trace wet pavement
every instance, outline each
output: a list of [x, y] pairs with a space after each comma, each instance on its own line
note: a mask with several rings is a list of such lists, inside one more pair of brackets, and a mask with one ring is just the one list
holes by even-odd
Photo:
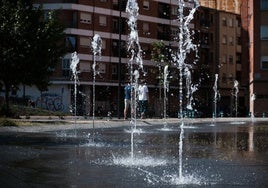
[[[134, 132], [129, 122], [120, 120], [99, 120], [93, 123], [89, 120], [79, 120], [75, 123], [71, 120], [60, 121], [62, 120], [47, 121], [38, 126], [8, 127], [0, 127], [0, 148], [1, 152], [0, 163], [0, 186], [5, 187], [268, 187], [268, 120], [264, 118], [252, 120], [240, 118], [242, 119], [219, 119], [215, 121], [208, 119], [185, 120], [183, 128], [183, 148], [182, 157], [183, 161], [182, 172], [182, 177], [179, 177], [179, 138], [181, 130], [179, 119], [168, 119], [168, 125], [164, 126], [163, 120], [157, 119], [147, 119], [143, 121], [137, 121], [137, 126]], [[35, 122], [40, 124], [40, 120]]]

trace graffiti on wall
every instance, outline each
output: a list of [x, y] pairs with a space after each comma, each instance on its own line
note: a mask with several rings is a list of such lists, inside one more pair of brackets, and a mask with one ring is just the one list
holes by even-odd
[[36, 107], [52, 111], [63, 111], [64, 109], [63, 101], [62, 100], [62, 96], [58, 95], [59, 94], [49, 93], [43, 93], [45, 94], [41, 94], [41, 95], [36, 101]]

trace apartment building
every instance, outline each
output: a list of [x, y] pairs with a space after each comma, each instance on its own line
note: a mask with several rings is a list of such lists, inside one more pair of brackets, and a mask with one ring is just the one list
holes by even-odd
[[247, 41], [248, 54], [247, 59], [243, 59], [249, 63], [249, 80], [248, 82], [249, 86], [249, 90], [250, 98], [249, 96], [250, 111], [252, 115], [259, 117], [265, 116], [268, 111], [268, 63], [268, 19], [267, 21], [268, 13], [268, 0], [261, 0], [257, 1], [242, 1], [242, 16], [243, 30], [248, 34], [246, 39]]
[[[246, 98], [247, 96], [247, 85], [245, 85], [245, 78], [247, 81], [247, 78], [243, 77], [243, 70], [247, 70], [247, 65], [242, 65], [241, 59], [242, 55], [242, 48], [241, 33], [242, 29], [241, 24], [241, 18], [240, 14], [232, 13], [235, 11], [230, 8], [222, 7], [216, 4], [217, 1], [200, 1], [201, 5], [196, 15], [196, 20], [195, 25], [199, 40], [200, 46], [199, 51], [200, 57], [199, 64], [201, 64], [204, 71], [201, 72], [206, 72], [209, 77], [201, 89], [203, 97], [203, 107], [206, 107], [210, 113], [215, 112], [214, 98], [215, 92], [213, 89], [216, 83], [219, 95], [217, 98], [217, 115], [232, 116], [245, 116], [247, 113], [248, 106]], [[239, 92], [235, 96], [235, 91], [234, 84], [236, 80], [239, 83], [238, 88]], [[237, 105], [238, 114], [234, 113]], [[218, 77], [218, 81], [215, 83], [217, 73]], [[228, 5], [233, 8], [231, 4]]]
[[[240, 81], [240, 88], [239, 106], [243, 105], [244, 102], [246, 108], [250, 115], [258, 117], [262, 117], [267, 116], [268, 108], [267, 109], [268, 99], [268, 73], [267, 69], [268, 51], [268, 43], [267, 39], [268, 33], [268, 23], [267, 19], [268, 15], [268, 0], [248, 0], [242, 1], [238, 0], [232, 1], [208, 0], [200, 0], [201, 5], [210, 8], [220, 10], [223, 18], [224, 16], [228, 20], [226, 13], [233, 13], [241, 17], [241, 23], [237, 22], [241, 28], [240, 32], [237, 26], [233, 27], [233, 31], [229, 31], [226, 33], [234, 33], [235, 28], [238, 35], [234, 41], [239, 45], [235, 45], [237, 57], [232, 61], [236, 61], [236, 74], [231, 68], [232, 65], [224, 64], [219, 71], [223, 78], [224, 78], [223, 74], [231, 76]], [[221, 87], [226, 88], [226, 92], [228, 92], [228, 82], [221, 83]], [[221, 61], [231, 62], [230, 56], [225, 58], [222, 58]], [[223, 51], [227, 50], [222, 44], [220, 49], [226, 49], [219, 52], [227, 53]], [[224, 32], [224, 26], [221, 27], [220, 33]], [[230, 42], [228, 38], [226, 35], [226, 44]], [[230, 71], [223, 72], [224, 68]], [[223, 22], [223, 20], [219, 20], [219, 24]], [[229, 45], [228, 50], [233, 49]], [[226, 21], [226, 25], [228, 25], [228, 21]], [[225, 41], [225, 37], [221, 39]], [[221, 57], [224, 57], [222, 53]]]
[[[231, 116], [234, 116], [235, 110], [237, 106], [238, 110], [238, 115], [246, 115], [247, 108], [247, 104], [245, 98], [247, 95], [247, 88], [242, 85], [242, 79], [241, 74], [243, 66], [242, 67], [241, 60], [242, 53], [241, 44], [241, 19], [240, 15], [235, 14], [222, 11], [218, 11], [218, 45], [218, 73], [220, 78], [219, 83], [221, 98], [220, 104], [226, 113], [230, 113]], [[235, 85], [236, 81], [238, 82], [238, 89]], [[236, 88], [240, 91], [237, 93]]]
[[[51, 79], [52, 84], [47, 92], [43, 93], [44, 97], [51, 97], [56, 96], [61, 98], [65, 111], [69, 110], [69, 106], [73, 104], [73, 82], [71, 78], [70, 65], [71, 53], [76, 51], [80, 60], [78, 69], [79, 73], [77, 100], [78, 115], [92, 115], [92, 100], [93, 72], [92, 68], [93, 60], [93, 55], [91, 47], [91, 40], [95, 34], [99, 34], [102, 39], [102, 53], [100, 58], [96, 58], [97, 63], [96, 90], [96, 115], [105, 116], [110, 111], [115, 115], [123, 112], [123, 88], [125, 83], [129, 81], [130, 75], [128, 67], [129, 61], [129, 55], [127, 51], [129, 29], [127, 25], [127, 15], [125, 11], [127, 0], [52, 0], [36, 0], [35, 4], [41, 4], [45, 10], [57, 10], [58, 16], [67, 27], [66, 32], [67, 36], [66, 43], [68, 49], [68, 53], [56, 69], [55, 73]], [[159, 105], [163, 99], [159, 93], [160, 84], [158, 79], [159, 75], [158, 69], [155, 64], [151, 59], [152, 43], [156, 41], [163, 41], [168, 48], [176, 48], [177, 46], [173, 39], [177, 34], [177, 22], [173, 20], [177, 19], [177, 1], [171, 1], [159, 0], [155, 1], [149, 0], [138, 1], [139, 9], [139, 14], [137, 26], [139, 36], [139, 40], [142, 47], [142, 51], [144, 70], [140, 79], [145, 79], [149, 88], [150, 100], [150, 115], [161, 115], [162, 113]], [[178, 99], [177, 88], [178, 82], [175, 78], [170, 84], [168, 108], [170, 114], [176, 114], [178, 107]], [[26, 94], [32, 95], [36, 93], [33, 97], [38, 98], [41, 94], [35, 92], [33, 88], [26, 88]], [[177, 68], [170, 68], [176, 70]]]
[[[122, 114], [123, 108], [123, 86], [129, 81], [130, 75], [128, 67], [129, 63], [129, 55], [127, 51], [129, 30], [127, 23], [128, 18], [125, 11], [127, 0], [52, 0], [38, 0], [34, 3], [41, 4], [45, 10], [57, 10], [58, 16], [66, 26], [66, 44], [68, 52], [59, 64], [51, 80], [51, 85], [48, 90], [42, 94], [42, 101], [50, 101], [38, 105], [55, 110], [69, 111], [74, 102], [74, 84], [70, 70], [71, 53], [76, 51], [80, 60], [78, 69], [79, 73], [77, 100], [77, 114], [82, 115], [92, 115], [93, 79], [92, 65], [94, 60], [91, 45], [91, 40], [95, 34], [99, 34], [103, 40], [101, 58], [96, 58], [97, 64], [95, 113], [99, 116], [106, 116], [108, 112], [112, 112], [114, 116]], [[237, 7], [230, 4], [227, 12], [227, 6], [215, 1], [210, 1], [207, 5], [200, 1], [201, 5], [190, 27], [195, 30], [195, 40], [199, 44], [199, 61], [195, 68], [198, 78], [203, 81], [195, 95], [196, 99], [196, 107], [202, 115], [210, 117], [212, 115], [214, 94], [213, 87], [215, 74], [219, 74], [219, 91], [222, 99], [218, 103], [218, 113], [223, 112], [227, 115], [232, 115], [234, 107], [233, 87], [234, 80], [238, 80], [240, 89], [239, 94], [239, 106], [245, 109], [247, 105], [245, 101], [247, 90], [242, 88], [243, 66], [241, 60], [242, 53], [240, 40], [241, 34], [241, 28], [240, 15], [236, 13]], [[141, 75], [141, 79], [145, 79], [149, 88], [150, 98], [150, 116], [159, 116], [163, 113], [162, 106], [163, 96], [159, 78], [159, 69], [151, 59], [152, 43], [156, 41], [163, 41], [167, 48], [175, 50], [178, 46], [176, 40], [179, 25], [176, 21], [178, 8], [177, 1], [153, 0], [138, 0], [139, 14], [137, 26], [143, 57], [144, 71]], [[170, 90], [168, 94], [168, 114], [176, 118], [179, 106], [178, 95], [178, 73], [176, 67], [170, 66], [170, 73], [173, 78], [170, 82]], [[25, 91], [25, 95], [29, 95], [38, 102], [41, 95], [35, 88], [27, 87]], [[186, 1], [186, 6], [191, 6], [191, 3]]]

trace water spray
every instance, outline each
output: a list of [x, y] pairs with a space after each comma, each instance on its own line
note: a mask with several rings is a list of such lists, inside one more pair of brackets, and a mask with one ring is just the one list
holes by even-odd
[[[70, 68], [72, 72], [74, 83], [74, 109], [75, 127], [76, 127], [77, 111], [77, 91], [78, 75], [77, 68], [79, 61], [79, 59], [77, 55], [77, 52], [73, 52], [71, 55], [71, 61]], [[74, 130], [76, 131], [76, 129]], [[76, 132], [75, 133], [76, 136]]]
[[92, 64], [93, 72], [93, 113], [92, 111], [93, 117], [93, 129], [95, 125], [94, 126], [95, 116], [95, 93], [96, 77], [97, 73], [96, 68], [97, 64], [96, 63], [96, 56], [101, 56], [101, 52], [102, 42], [101, 37], [97, 34], [95, 34], [91, 43], [91, 46], [93, 50], [93, 66]]

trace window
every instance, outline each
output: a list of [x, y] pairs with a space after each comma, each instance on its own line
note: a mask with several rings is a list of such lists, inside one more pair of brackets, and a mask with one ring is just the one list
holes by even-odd
[[261, 26], [261, 40], [268, 40], [268, 26]]
[[236, 62], [237, 64], [241, 64], [241, 54], [236, 54]]
[[143, 9], [148, 10], [149, 10], [149, 1], [143, 1]]
[[119, 20], [117, 18], [113, 18], [112, 21], [113, 33], [119, 33]]
[[227, 55], [225, 53], [222, 57], [222, 63], [226, 63], [227, 59]]
[[67, 51], [68, 52], [74, 52], [76, 48], [76, 38], [73, 36], [67, 36], [66, 39], [66, 43], [65, 43]]
[[233, 19], [231, 17], [229, 20], [229, 27], [233, 27]]
[[99, 19], [99, 25], [102, 26], [107, 26], [107, 17], [105, 16], [100, 16]]
[[143, 23], [143, 31], [144, 33], [148, 33], [149, 31], [149, 23]]
[[80, 22], [83, 23], [90, 24], [92, 20], [92, 15], [90, 13], [86, 13], [82, 12], [80, 14]]
[[222, 44], [227, 44], [227, 36], [225, 35], [223, 35], [222, 40]]
[[262, 56], [261, 59], [261, 69], [263, 69], [268, 70], [268, 56]]
[[176, 16], [177, 14], [178, 16], [178, 7], [176, 6], [171, 6], [171, 14]]
[[90, 41], [89, 37], [80, 37], [80, 46], [84, 46], [89, 47], [90, 45]]
[[117, 75], [118, 71], [117, 69], [117, 65], [112, 65], [112, 73], [113, 75]]
[[237, 27], [241, 27], [241, 20], [237, 19], [236, 21], [236, 25]]
[[229, 55], [229, 63], [232, 64], [233, 64], [233, 56], [231, 55]]
[[236, 39], [237, 45], [241, 45], [241, 37], [237, 37]]
[[67, 77], [71, 76], [70, 75], [70, 59], [65, 58], [63, 59], [62, 60], [62, 76]]
[[227, 26], [227, 22], [225, 17], [223, 17], [222, 20], [222, 26]]
[[261, 4], [261, 10], [268, 10], [268, 0], [261, 0], [260, 6]]
[[232, 45], [230, 46], [234, 45], [233, 42], [233, 37], [231, 35], [229, 38], [229, 45]]
[[83, 72], [91, 72], [91, 67], [89, 62], [83, 61], [80, 60], [79, 65], [80, 71]]

